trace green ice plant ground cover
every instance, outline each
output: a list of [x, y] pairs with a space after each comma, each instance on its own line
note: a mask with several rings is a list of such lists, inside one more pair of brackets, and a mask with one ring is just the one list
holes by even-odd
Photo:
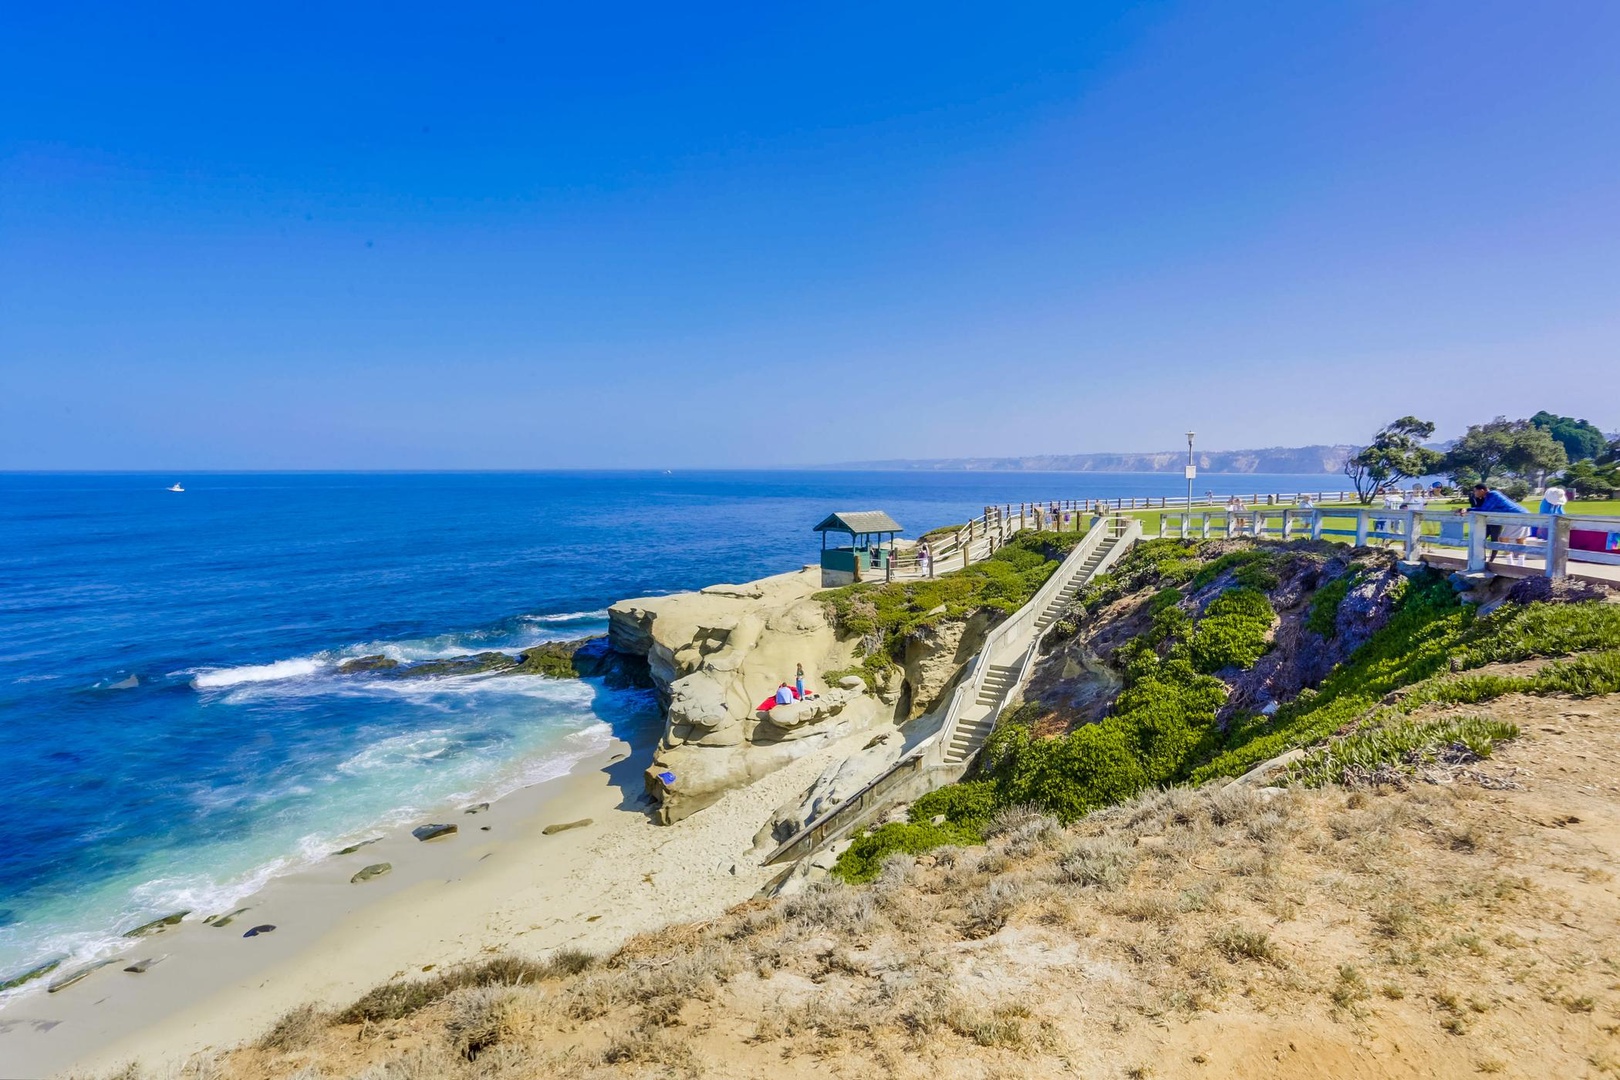
[[830, 685], [846, 675], [858, 675], [872, 685], [899, 660], [907, 636], [943, 621], [961, 619], [981, 611], [1017, 612], [1046, 581], [1062, 560], [1083, 537], [1076, 534], [1023, 532], [983, 562], [927, 580], [889, 583], [859, 583], [817, 593], [814, 598], [828, 605], [839, 634], [862, 637], [867, 643], [861, 665], [844, 670], [822, 673]]
[[[1004, 714], [982, 753], [977, 777], [917, 800], [906, 823], [887, 825], [859, 838], [834, 870], [847, 881], [869, 880], [887, 853], [974, 841], [996, 808], [1027, 803], [1066, 821], [1130, 797], [1148, 787], [1234, 777], [1290, 748], [1318, 745], [1341, 728], [1356, 726], [1355, 734], [1317, 752], [1291, 774], [1296, 783], [1340, 776], [1348, 763], [1372, 767], [1458, 741], [1483, 757], [1495, 742], [1518, 734], [1513, 725], [1476, 717], [1421, 723], [1406, 717], [1425, 702], [1478, 703], [1513, 692], [1586, 696], [1620, 692], [1620, 606], [1599, 603], [1507, 605], [1483, 619], [1458, 599], [1442, 575], [1425, 573], [1407, 585], [1386, 625], [1321, 682], [1272, 714], [1239, 716], [1222, 732], [1214, 720], [1227, 692], [1210, 665], [1251, 666], [1265, 646], [1251, 636], [1269, 625], [1270, 602], [1251, 584], [1234, 584], [1196, 623], [1173, 605], [1182, 585], [1214, 581], [1189, 545], [1168, 541], [1145, 544], [1114, 587], [1140, 587], [1143, 581], [1168, 582], [1149, 602], [1155, 613], [1150, 631], [1116, 655], [1125, 665], [1125, 688], [1105, 719], [1052, 739], [1033, 731], [1039, 708], [1025, 705]], [[1312, 629], [1329, 628], [1350, 584], [1342, 577], [1317, 593], [1307, 620]], [[1491, 664], [1540, 657], [1568, 657], [1523, 677], [1454, 674]], [[1257, 584], [1266, 560], [1243, 553], [1223, 565]], [[1405, 690], [1396, 706], [1379, 706], [1384, 696]]]

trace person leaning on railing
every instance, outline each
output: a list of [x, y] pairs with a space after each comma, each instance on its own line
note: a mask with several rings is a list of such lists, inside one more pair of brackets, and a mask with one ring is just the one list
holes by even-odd
[[[1458, 511], [1459, 514], [1471, 512], [1529, 514], [1529, 511], [1501, 491], [1488, 488], [1484, 483], [1476, 483], [1471, 490], [1468, 507]], [[1530, 533], [1529, 526], [1506, 526], [1486, 522], [1486, 536], [1488, 542], [1502, 542], [1521, 546]], [[1509, 564], [1523, 565], [1524, 555], [1521, 551], [1509, 554]], [[1494, 554], [1488, 554], [1487, 561], [1494, 559]]]

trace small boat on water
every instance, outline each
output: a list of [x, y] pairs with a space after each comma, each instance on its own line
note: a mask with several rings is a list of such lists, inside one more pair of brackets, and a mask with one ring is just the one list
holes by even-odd
[[165, 490], [172, 492], [185, 492], [183, 487], [180, 483], [176, 483]]

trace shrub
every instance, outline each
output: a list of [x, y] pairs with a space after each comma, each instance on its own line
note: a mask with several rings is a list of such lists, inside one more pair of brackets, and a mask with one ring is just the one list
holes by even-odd
[[1211, 939], [1211, 945], [1229, 961], [1235, 963], [1245, 959], [1276, 963], [1280, 958], [1267, 932], [1234, 926], [1217, 931]]
[[964, 781], [939, 788], [920, 797], [909, 807], [908, 816], [913, 823], [928, 823], [936, 816], [944, 815], [948, 823], [975, 827], [981, 830], [996, 809], [994, 785], [987, 781]]
[[[1261, 575], [1267, 574], [1272, 558], [1271, 552], [1258, 548], [1245, 548], [1225, 554], [1203, 565], [1191, 578], [1194, 589], [1204, 588], [1229, 570], [1238, 571], [1237, 577], [1245, 570], [1256, 570]], [[1270, 587], [1275, 587], [1276, 579], [1272, 574]], [[1250, 577], [1257, 576], [1251, 572]]]
[[1338, 611], [1350, 589], [1354, 585], [1357, 574], [1347, 573], [1318, 588], [1312, 598], [1305, 626], [1327, 640], [1335, 636]]
[[1572, 604], [1536, 603], [1523, 606], [1505, 605], [1479, 623], [1466, 648], [1460, 650], [1459, 666], [1467, 669], [1495, 662], [1512, 662], [1540, 656], [1555, 656], [1613, 646], [1620, 641], [1620, 605], [1588, 602]]
[[831, 872], [834, 876], [849, 884], [865, 883], [875, 879], [881, 871], [884, 860], [894, 853], [917, 855], [947, 844], [971, 844], [981, 842], [977, 829], [948, 823], [939, 826], [907, 822], [886, 824], [857, 838], [838, 859]]
[[886, 667], [891, 666], [906, 636], [946, 619], [962, 619], [979, 611], [993, 610], [1011, 614], [1030, 599], [1080, 538], [1074, 534], [1025, 533], [1020, 534], [986, 560], [963, 569], [923, 581], [880, 584], [860, 583], [817, 593], [841, 634], [873, 639], [861, 668], [826, 674], [831, 675], [859, 674], [872, 685]]
[[488, 986], [516, 986], [579, 973], [596, 963], [595, 957], [576, 949], [563, 949], [545, 962], [510, 956], [498, 957], [481, 963], [458, 966], [431, 978], [386, 983], [374, 988], [336, 1015], [335, 1023], [378, 1022], [403, 1018], [440, 1001], [462, 988]]
[[1085, 837], [1076, 843], [1073, 849], [1059, 860], [1058, 867], [1065, 881], [1083, 887], [1096, 887], [1107, 890], [1117, 888], [1126, 882], [1137, 862], [1135, 850], [1116, 837]]
[[1068, 822], [1096, 809], [1127, 798], [1147, 784], [1148, 778], [1136, 756], [1135, 749], [1122, 724], [1103, 721], [1054, 739], [1038, 739], [1022, 726], [1004, 726], [993, 732], [982, 753], [995, 780], [998, 804], [1030, 803]]
[[329, 1024], [329, 1017], [311, 1003], [293, 1008], [284, 1014], [255, 1043], [259, 1049], [273, 1051], [284, 1051], [300, 1049], [313, 1043]]
[[1429, 758], [1438, 748], [1460, 744], [1479, 757], [1489, 757], [1496, 742], [1515, 738], [1520, 733], [1516, 725], [1480, 717], [1466, 717], [1423, 724], [1404, 719], [1385, 725], [1364, 728], [1309, 755], [1294, 765], [1287, 774], [1288, 781], [1309, 787], [1342, 781], [1347, 770], [1373, 770], [1384, 764], [1414, 763]]
[[1198, 621], [1189, 644], [1189, 651], [1193, 665], [1199, 671], [1209, 673], [1228, 667], [1250, 668], [1268, 648], [1267, 637], [1275, 620], [1275, 612], [1266, 596], [1258, 590], [1243, 587], [1225, 591], [1209, 604], [1203, 618]]

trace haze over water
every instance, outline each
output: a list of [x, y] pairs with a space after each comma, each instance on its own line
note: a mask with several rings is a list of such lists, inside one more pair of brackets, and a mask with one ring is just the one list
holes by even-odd
[[[108, 954], [122, 930], [183, 907], [201, 916], [224, 910], [267, 880], [385, 826], [558, 775], [657, 706], [646, 693], [608, 691], [593, 682], [522, 676], [463, 676], [404, 680], [336, 672], [343, 658], [379, 653], [411, 661], [604, 633], [612, 601], [789, 571], [815, 558], [819, 543], [809, 528], [830, 510], [887, 509], [914, 535], [976, 515], [989, 502], [1183, 492], [1179, 475], [762, 472], [686, 473], [420, 474], [0, 475], [0, 708], [7, 744], [0, 771], [0, 977], [52, 954]], [[1336, 477], [1203, 476], [1197, 487], [1221, 493], [1331, 488]]]

